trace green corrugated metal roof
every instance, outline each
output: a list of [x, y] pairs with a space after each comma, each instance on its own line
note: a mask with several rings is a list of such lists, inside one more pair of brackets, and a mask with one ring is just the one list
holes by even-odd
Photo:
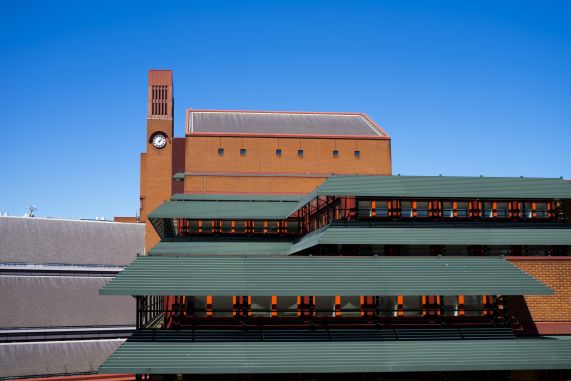
[[571, 199], [571, 184], [565, 180], [552, 178], [487, 177], [426, 176], [373, 176], [359, 175], [345, 176], [337, 175], [329, 178], [312, 193], [299, 202], [299, 208], [317, 195], [344, 196], [397, 197], [426, 198], [450, 198], [533, 199]]
[[302, 199], [304, 195], [280, 194], [247, 194], [243, 193], [239, 194], [220, 194], [204, 193], [202, 194], [194, 193], [192, 194], [174, 194], [170, 199], [174, 201], [273, 201], [296, 202]]
[[248, 241], [244, 242], [240, 241], [192, 241], [190, 242], [160, 242], [147, 253], [150, 255], [197, 255], [206, 254], [213, 255], [217, 254], [224, 255], [279, 255], [286, 254], [292, 244], [287, 242], [258, 242]]
[[354, 228], [330, 227], [323, 231], [305, 237], [291, 247], [288, 253], [292, 254], [316, 245], [333, 244], [390, 245], [571, 245], [571, 229], [563, 228], [514, 228], [510, 227], [496, 228], [485, 228], [477, 227], [469, 228], [453, 227], [436, 227], [432, 228], [418, 227], [386, 227]]
[[108, 295], [266, 295], [313, 295], [317, 296], [330, 295], [352, 296], [361, 295], [478, 295], [482, 294], [511, 295], [552, 294], [552, 290], [504, 259], [494, 257], [466, 258], [427, 257], [423, 258], [367, 257], [211, 257], [139, 257], [101, 290], [99, 294]]
[[363, 341], [327, 342], [223, 342], [218, 343], [182, 342], [125, 342], [99, 369], [100, 373], [174, 374], [178, 373], [195, 374], [300, 373], [338, 373], [432, 371], [520, 370], [559, 369], [571, 369], [571, 341], [542, 338], [528, 338], [526, 339], [434, 341]]
[[148, 215], [149, 219], [160, 218], [180, 218], [203, 219], [270, 219], [279, 220], [287, 218], [296, 204], [296, 202], [286, 201], [167, 201]]

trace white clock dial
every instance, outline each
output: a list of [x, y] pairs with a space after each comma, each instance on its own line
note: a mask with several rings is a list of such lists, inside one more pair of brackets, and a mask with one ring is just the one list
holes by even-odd
[[160, 149], [165, 147], [167, 142], [166, 136], [162, 134], [155, 134], [152, 139], [152, 143], [155, 148]]

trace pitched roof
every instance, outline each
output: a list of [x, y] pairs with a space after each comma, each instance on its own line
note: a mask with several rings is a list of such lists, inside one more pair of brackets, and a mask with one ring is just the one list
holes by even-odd
[[195, 135], [199, 134], [208, 135], [251, 135], [296, 136], [342, 137], [365, 138], [388, 138], [387, 134], [366, 115], [361, 113], [321, 113], [297, 112], [247, 111], [194, 110], [187, 110], [187, 127], [186, 131], [188, 135]]

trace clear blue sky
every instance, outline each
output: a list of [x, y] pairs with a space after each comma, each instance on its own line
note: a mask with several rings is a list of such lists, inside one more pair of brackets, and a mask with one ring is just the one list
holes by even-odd
[[149, 68], [173, 69], [176, 101], [175, 132], [182, 137], [185, 108], [297, 110], [314, 111], [357, 111], [367, 113], [392, 136], [394, 174], [571, 177], [571, 1], [330, 1], [238, 2], [80, 1], [0, 1], [0, 123], [2, 134], [0, 192], [0, 211], [23, 215], [29, 203], [38, 206], [38, 216], [82, 217], [134, 215], [139, 205], [139, 153], [144, 149], [147, 72]]

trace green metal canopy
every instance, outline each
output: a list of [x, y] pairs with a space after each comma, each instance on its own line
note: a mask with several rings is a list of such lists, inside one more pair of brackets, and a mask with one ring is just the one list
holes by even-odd
[[295, 201], [268, 201], [246, 200], [234, 200], [230, 201], [220, 200], [206, 201], [202, 200], [184, 201], [178, 200], [166, 202], [149, 214], [149, 219], [166, 218], [213, 219], [258, 219], [277, 220], [286, 219], [291, 212], [296, 203]]
[[335, 245], [339, 244], [354, 245], [571, 245], [571, 229], [565, 228], [516, 228], [510, 227], [494, 228], [474, 227], [470, 228], [462, 227], [404, 227], [388, 226], [386, 227], [329, 227], [324, 230], [305, 237], [291, 247], [288, 253], [293, 254], [317, 245]]
[[174, 374], [178, 373], [193, 374], [300, 373], [346, 373], [379, 372], [430, 371], [524, 370], [555, 369], [571, 369], [571, 341], [545, 338], [528, 338], [522, 339], [423, 341], [359, 341], [325, 342], [135, 342], [127, 340], [99, 369], [100, 373]]
[[147, 254], [152, 255], [201, 255], [205, 254], [212, 255], [286, 255], [292, 244], [288, 242], [275, 242], [269, 241], [259, 242], [248, 240], [250, 241], [201, 241], [179, 242], [167, 242], [169, 241], [160, 242], [151, 249]]
[[551, 289], [502, 258], [494, 257], [466, 258], [427, 257], [423, 258], [371, 257], [307, 257], [303, 256], [261, 257], [214, 257], [210, 256], [196, 257], [139, 257], [99, 292], [103, 295], [210, 295], [217, 296], [240, 295], [268, 296], [309, 295], [321, 296], [396, 295], [480, 295], [484, 294], [499, 295], [546, 295], [554, 293]]
[[499, 199], [571, 199], [571, 184], [565, 180], [554, 178], [487, 177], [428, 176], [378, 176], [356, 175], [345, 176], [337, 175], [329, 178], [312, 193], [299, 202], [298, 208], [317, 196], [323, 195], [336, 196], [390, 197], [401, 198], [476, 198]]

